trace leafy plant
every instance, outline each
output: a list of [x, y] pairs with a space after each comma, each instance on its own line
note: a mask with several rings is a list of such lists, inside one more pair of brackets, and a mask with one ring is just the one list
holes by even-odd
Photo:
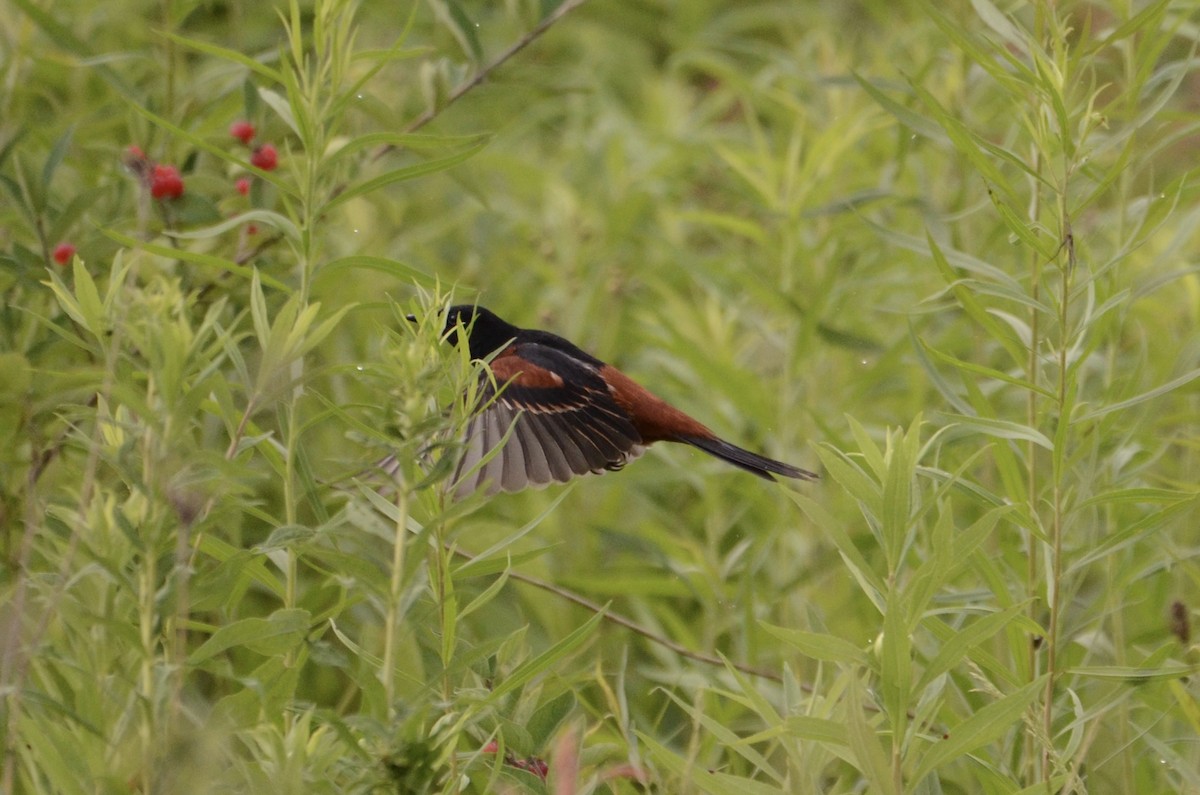
[[[1190, 97], [1196, 62], [1195, 9], [1180, 3], [885, 4], [659, 3], [290, 2], [279, 7], [120, 1], [91, 16], [67, 4], [16, 1], [0, 55], [6, 89], [0, 96], [0, 369], [0, 650], [5, 791], [660, 792], [1199, 791], [1191, 628], [1197, 489], [1196, 195], [1187, 170], [1198, 121]], [[681, 449], [655, 449], [624, 472], [549, 490], [452, 502], [443, 489], [486, 366], [441, 341], [440, 306], [475, 298], [522, 325], [554, 328], [739, 443], [824, 472], [818, 485], [772, 487]]]

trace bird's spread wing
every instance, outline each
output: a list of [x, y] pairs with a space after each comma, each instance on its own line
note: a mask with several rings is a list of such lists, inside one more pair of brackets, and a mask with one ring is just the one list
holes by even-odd
[[[564, 482], [577, 475], [619, 468], [643, 452], [642, 439], [625, 412], [616, 402], [597, 369], [555, 349], [540, 344], [522, 343], [506, 349], [490, 363], [500, 394], [486, 381], [482, 393], [482, 408], [468, 421], [464, 452], [452, 482], [455, 496], [460, 499], [483, 487], [488, 494]], [[499, 453], [485, 460], [503, 442]]]

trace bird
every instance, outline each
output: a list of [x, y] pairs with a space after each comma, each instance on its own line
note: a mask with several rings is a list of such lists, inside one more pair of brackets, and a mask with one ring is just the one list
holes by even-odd
[[[446, 342], [457, 346], [463, 333], [472, 360], [490, 360], [491, 379], [483, 375], [478, 406], [466, 423], [463, 452], [450, 484], [457, 500], [481, 490], [488, 495], [567, 482], [575, 476], [617, 470], [640, 455], [648, 445], [661, 441], [688, 444], [725, 462], [768, 480], [774, 475], [801, 480], [816, 480], [816, 473], [748, 451], [718, 437], [712, 430], [656, 395], [625, 374], [562, 337], [547, 331], [519, 328], [482, 306], [461, 304], [448, 307], [442, 336]], [[488, 455], [499, 445], [501, 449], [489, 459]]]

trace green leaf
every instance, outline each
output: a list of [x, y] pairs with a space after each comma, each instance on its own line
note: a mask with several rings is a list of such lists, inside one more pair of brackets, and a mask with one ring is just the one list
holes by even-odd
[[106, 330], [106, 314], [95, 282], [81, 259], [77, 257], [73, 263], [73, 273], [78, 311], [82, 320], [81, 324], [95, 336], [101, 336]]
[[1010, 694], [981, 708], [957, 725], [949, 728], [945, 739], [935, 742], [927, 748], [919, 745], [912, 746], [911, 752], [913, 756], [920, 755], [920, 760], [910, 780], [917, 781], [964, 755], [998, 739], [1006, 733], [1020, 729], [1022, 716], [1045, 689], [1045, 674]]
[[529, 733], [534, 748], [544, 748], [550, 740], [557, 729], [567, 717], [571, 715], [578, 702], [574, 692], [570, 690], [566, 690], [558, 696], [543, 704], [533, 713], [525, 727]]
[[846, 724], [837, 720], [801, 715], [793, 715], [786, 718], [779, 725], [758, 733], [739, 739], [738, 744], [754, 744], [776, 739], [780, 737], [803, 739], [843, 747], [848, 746], [849, 734]]
[[1070, 674], [1093, 679], [1121, 681], [1136, 684], [1152, 681], [1165, 680], [1176, 680], [1194, 676], [1200, 668], [1199, 666], [1174, 662], [1151, 668], [1132, 666], [1077, 666], [1067, 669]]
[[52, 270], [49, 273], [49, 279], [46, 283], [50, 287], [63, 311], [78, 325], [89, 331], [88, 322], [75, 295], [57, 273]]
[[72, 229], [85, 213], [99, 200], [108, 196], [110, 191], [106, 188], [98, 188], [90, 190], [81, 189], [71, 197], [67, 205], [54, 218], [46, 239], [53, 241], [66, 239], [71, 236]]
[[1019, 52], [1028, 55], [1029, 49], [1026, 37], [1001, 11], [988, 0], [971, 0], [971, 4], [975, 11], [988, 27], [1002, 38], [1006, 44], [1016, 48]]
[[855, 757], [858, 769], [870, 784], [873, 790], [887, 794], [900, 795], [896, 788], [889, 760], [889, 756], [883, 745], [880, 732], [866, 720], [868, 706], [863, 684], [858, 677], [852, 677], [846, 702], [847, 713], [848, 744]]
[[950, 266], [950, 262], [930, 233], [926, 238], [929, 254], [965, 312], [978, 324], [986, 330], [990, 337], [998, 342], [1005, 348], [1014, 364], [1021, 367], [1024, 363], [1026, 347], [1008, 331], [994, 320], [972, 292], [966, 289]]
[[943, 141], [947, 140], [943, 130], [940, 126], [930, 120], [927, 115], [914, 111], [895, 101], [873, 84], [856, 72], [853, 77], [870, 97], [905, 126], [924, 137], [934, 141]]
[[639, 731], [635, 734], [648, 754], [657, 764], [677, 778], [689, 784], [683, 791], [692, 792], [702, 792], [708, 795], [779, 795], [780, 791], [778, 785], [771, 785], [748, 778], [724, 773], [709, 771], [698, 765], [691, 759], [683, 758], [646, 733]]
[[556, 545], [545, 545], [515, 553], [507, 553], [483, 559], [476, 557], [454, 570], [453, 575], [456, 580], [489, 576], [517, 568], [520, 564], [540, 558], [554, 549]]
[[464, 608], [459, 612], [459, 618], [462, 619], [468, 616], [476, 610], [486, 605], [501, 591], [508, 580], [509, 570], [505, 569], [496, 580], [474, 599]]
[[563, 660], [587, 641], [594, 632], [606, 613], [602, 612], [594, 615], [583, 624], [536, 657], [522, 663], [500, 682], [496, 686], [485, 700], [489, 703], [497, 703], [504, 697], [527, 684], [535, 678], [545, 674], [557, 663]]
[[777, 626], [760, 621], [759, 625], [767, 632], [800, 652], [807, 657], [818, 660], [863, 666], [868, 666], [869, 662], [866, 654], [855, 645], [841, 638], [831, 635], [798, 630]]
[[188, 665], [198, 665], [230, 649], [243, 648], [268, 656], [282, 654], [292, 650], [301, 642], [309, 630], [310, 616], [309, 611], [294, 608], [278, 610], [268, 618], [246, 618], [219, 628], [213, 635], [189, 656]]
[[1200, 368], [1197, 368], [1153, 389], [1132, 398], [1118, 402], [1084, 414], [1076, 421], [1088, 421], [1100, 418], [1112, 413], [1126, 410], [1174, 391], [1200, 377]]
[[[166, 258], [190, 263], [221, 271], [226, 271], [249, 279], [256, 273], [254, 269], [217, 256], [164, 246], [137, 239], [109, 229], [101, 229], [103, 234], [116, 242], [135, 250], [142, 250]], [[262, 284], [284, 292], [291, 292], [289, 287], [272, 276], [264, 275], [258, 277]]]
[[765, 245], [768, 237], [766, 230], [758, 223], [733, 214], [698, 210], [689, 210], [677, 213], [676, 217], [681, 221], [693, 223], [703, 227], [712, 227], [722, 231], [742, 236], [760, 245]]
[[211, 198], [189, 191], [180, 197], [170, 200], [170, 213], [177, 223], [181, 225], [191, 226], [219, 221], [223, 216]]
[[452, 155], [393, 170], [349, 188], [328, 202], [322, 210], [328, 212], [346, 202], [357, 197], [368, 194], [393, 183], [409, 180], [435, 172], [446, 170], [465, 161], [483, 149], [487, 142], [481, 142]]
[[1036, 385], [1018, 376], [1014, 376], [984, 365], [963, 360], [942, 352], [931, 346], [922, 339], [914, 336], [915, 340], [925, 352], [942, 362], [970, 375], [1003, 382], [1040, 395], [1047, 398], [1056, 398], [1052, 390]]
[[288, 101], [276, 91], [259, 86], [258, 92], [259, 96], [289, 127], [302, 141], [307, 139], [293, 112], [292, 107]]
[[[974, 28], [963, 25], [957, 18], [952, 19], [942, 12], [942, 7], [926, 0], [921, 0], [920, 6], [937, 26], [957, 47], [963, 51], [973, 64], [984, 70], [1013, 97], [1025, 97], [1036, 80], [1027, 63], [1016, 56], [1006, 45], [993, 42], [977, 35]], [[1030, 55], [1028, 44], [1016, 45], [1016, 52]], [[1002, 26], [1005, 24], [994, 17], [993, 21]], [[1021, 37], [1020, 33], [1014, 31], [1013, 35]]]
[[454, 0], [429, 0], [439, 21], [449, 30], [467, 55], [473, 62], [478, 63], [482, 60], [483, 55], [482, 46], [478, 37], [477, 26], [468, 16], [460, 4]]
[[235, 62], [245, 66], [257, 74], [274, 83], [282, 83], [282, 77], [280, 72], [238, 51], [190, 38], [168, 31], [164, 31], [160, 33], [175, 42], [189, 48], [218, 58]]
[[882, 634], [879, 645], [879, 674], [877, 686], [883, 701], [894, 736], [902, 737], [906, 734], [907, 714], [912, 686], [912, 645], [906, 601], [900, 592], [894, 591], [889, 595], [888, 608], [884, 618]]
[[251, 581], [268, 593], [279, 599], [283, 599], [286, 590], [282, 582], [267, 565], [267, 559], [263, 556], [253, 554], [247, 550], [235, 547], [211, 534], [206, 533], [200, 538], [198, 550], [209, 558], [226, 567], [233, 567], [239, 579]]
[[976, 431], [985, 435], [1002, 439], [1026, 441], [1032, 442], [1048, 450], [1053, 450], [1054, 446], [1050, 439], [1039, 431], [1022, 424], [1005, 420], [993, 419], [953, 414], [945, 414], [946, 421]]
[[909, 623], [908, 632], [919, 621], [924, 614], [929, 603], [949, 577], [957, 561], [951, 557], [955, 530], [953, 511], [949, 503], [939, 500], [937, 504], [938, 510], [929, 544], [931, 550], [927, 558], [918, 568], [905, 588]]
[[[884, 603], [885, 584], [874, 571], [851, 540], [846, 532], [844, 523], [837, 519], [816, 501], [798, 492], [788, 490], [785, 493], [801, 510], [812, 521], [832, 539], [843, 559], [865, 594], [882, 616], [885, 610]], [[822, 461], [826, 463], [826, 453], [822, 448], [818, 448], [821, 453]]]
[[[1038, 235], [1039, 227], [1031, 220], [1022, 216], [1013, 210], [996, 192], [989, 190], [988, 195], [1005, 225], [1013, 234], [1016, 238], [1035, 251], [1043, 258], [1048, 260], [1054, 257], [1059, 247], [1058, 241], [1044, 234]], [[1015, 159], [1015, 157], [1006, 152], [1004, 154]]]
[[267, 360], [265, 350], [268, 344], [271, 328], [266, 306], [265, 298], [262, 288], [261, 278], [259, 270], [254, 268], [251, 275], [250, 296], [251, 315], [256, 337], [264, 351], [263, 360]]
[[1150, 488], [1136, 488], [1120, 489], [1099, 494], [1084, 501], [1079, 505], [1080, 509], [1109, 504], [1172, 503], [1195, 499], [1198, 493], [1170, 489]]
[[665, 694], [700, 727], [708, 734], [715, 738], [721, 745], [732, 750], [740, 755], [756, 769], [768, 775], [779, 784], [783, 784], [783, 777], [759, 751], [747, 743], [742, 743], [734, 731], [717, 719], [670, 692]]
[[1071, 560], [1066, 573], [1085, 571], [1093, 563], [1128, 547], [1147, 536], [1172, 520], [1192, 514], [1200, 500], [1200, 494], [1194, 494], [1186, 499], [1165, 506], [1150, 512], [1110, 533], [1098, 544]]
[[74, 130], [73, 123], [57, 140], [43, 166], [42, 183], [44, 189], [48, 194], [54, 174], [71, 146]]
[[223, 726], [251, 729], [263, 726], [263, 714], [279, 715], [288, 710], [296, 696], [296, 688], [303, 665], [286, 665], [282, 655], [270, 658], [243, 678], [246, 686], [219, 700], [214, 708], [212, 720]]
[[281, 549], [291, 549], [306, 544], [316, 537], [317, 531], [311, 527], [300, 525], [285, 525], [274, 529], [265, 541], [255, 547], [255, 552], [260, 554]]
[[433, 288], [437, 282], [435, 278], [413, 265], [382, 257], [367, 255], [353, 255], [339, 258], [320, 266], [315, 273], [314, 281], [342, 275], [347, 271], [358, 269], [371, 270], [402, 280], [411, 281], [427, 288]]
[[[969, 651], [1002, 630], [1014, 622], [1024, 624], [1028, 635], [1032, 637], [1038, 636], [1043, 630], [1024, 617], [1023, 612], [1026, 608], [1025, 603], [1017, 603], [1004, 610], [989, 614], [962, 627], [953, 628], [953, 633], [949, 639], [943, 643], [935, 657], [927, 663], [915, 688], [917, 692], [923, 691], [936, 678], [964, 661]], [[927, 621], [937, 621], [937, 618], [931, 618]]]
[[256, 222], [264, 224], [283, 233], [286, 238], [297, 242], [301, 239], [300, 231], [292, 221], [276, 212], [256, 209], [240, 213], [217, 224], [201, 229], [184, 232], [167, 232], [169, 236], [181, 240], [197, 240], [215, 237], [248, 224]]
[[920, 428], [922, 420], [918, 413], [907, 433], [898, 429], [889, 435], [889, 448], [885, 457], [886, 464], [881, 505], [881, 531], [890, 572], [897, 571], [909, 539], [910, 522], [912, 513], [912, 495], [915, 470], [920, 447]]
[[[882, 498], [880, 486], [859, 468], [856, 461], [837, 450], [830, 449], [826, 452], [820, 452], [825, 476], [844, 488], [853, 498], [862, 502], [873, 516], [878, 516], [882, 509]], [[875, 459], [874, 450], [868, 441], [868, 452], [860, 456], [870, 463]]]
[[419, 133], [376, 132], [355, 137], [329, 155], [328, 162], [333, 163], [342, 158], [358, 152], [364, 149], [388, 146], [421, 151], [456, 146], [469, 146], [488, 142], [491, 134], [441, 135], [434, 135]]

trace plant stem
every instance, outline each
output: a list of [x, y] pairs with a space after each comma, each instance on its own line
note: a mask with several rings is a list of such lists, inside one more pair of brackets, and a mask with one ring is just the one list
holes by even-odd
[[[285, 472], [283, 486], [284, 493], [283, 498], [286, 524], [294, 526], [297, 522], [295, 478], [295, 455], [299, 442], [297, 435], [296, 404], [297, 398], [295, 392], [285, 414], [288, 425], [288, 436], [285, 455]], [[285, 608], [292, 608], [296, 607], [297, 577], [298, 568], [297, 561], [297, 554], [290, 545], [287, 549], [287, 566], [285, 590]], [[294, 660], [293, 653], [289, 651], [286, 662], [289, 666]]]
[[477, 71], [474, 76], [461, 83], [451, 92], [440, 106], [429, 108], [406, 128], [406, 132], [412, 132], [422, 127], [471, 90], [480, 84], [494, 71], [542, 35], [559, 20], [586, 2], [586, 0], [565, 0], [557, 8], [485, 67]]
[[[1033, 530], [1026, 530], [1027, 565], [1026, 570], [1026, 595], [1029, 606], [1029, 617], [1036, 624], [1039, 619], [1039, 557], [1040, 544]], [[1032, 384], [1038, 384], [1040, 380], [1039, 350], [1041, 342], [1040, 311], [1032, 307], [1029, 311], [1030, 321], [1030, 341], [1028, 350], [1026, 380]], [[1027, 444], [1026, 453], [1028, 510], [1031, 522], [1037, 517], [1037, 496], [1039, 489], [1039, 452], [1035, 443], [1031, 441]], [[1041, 297], [1041, 257], [1037, 251], [1031, 253], [1030, 276], [1030, 296], [1035, 306]], [[1024, 755], [1025, 770], [1022, 778], [1027, 782], [1037, 777], [1031, 767], [1035, 758], [1034, 735], [1026, 731], [1024, 738]], [[1028, 390], [1026, 400], [1026, 425], [1031, 428], [1037, 427], [1039, 398], [1036, 392]], [[1037, 678], [1039, 644], [1031, 637], [1027, 647], [1027, 669], [1030, 680]], [[1035, 182], [1030, 211], [1031, 220], [1035, 222], [1040, 212], [1041, 190]], [[1041, 160], [1039, 152], [1034, 149], [1031, 166], [1035, 173], [1041, 173]]]
[[153, 790], [154, 757], [159, 738], [156, 726], [155, 670], [155, 600], [157, 572], [156, 557], [153, 543], [147, 543], [143, 553], [143, 562], [139, 576], [139, 634], [142, 646], [139, 684], [144, 717], [138, 725], [142, 748], [142, 783], [148, 792]]
[[[1054, 473], [1051, 537], [1051, 579], [1046, 583], [1049, 613], [1047, 633], [1047, 675], [1043, 709], [1043, 730], [1045, 735], [1046, 747], [1043, 757], [1043, 780], [1049, 782], [1052, 775], [1051, 757], [1053, 729], [1053, 699], [1058, 671], [1057, 649], [1059, 644], [1059, 628], [1061, 620], [1061, 590], [1063, 567], [1062, 541], [1064, 518], [1064, 500], [1063, 473], [1056, 467]], [[1064, 194], [1061, 207], [1061, 224], [1066, 261], [1061, 271], [1059, 310], [1058, 390], [1056, 396], [1059, 423], [1070, 422], [1070, 409], [1067, 404], [1068, 382], [1068, 354], [1071, 344], [1068, 328], [1071, 278], [1075, 265], [1075, 252], [1070, 220], [1066, 210]], [[1056, 451], [1056, 458], [1061, 461], [1064, 457], [1062, 451]]]
[[407, 530], [408, 506], [408, 494], [407, 485], [401, 473], [397, 493], [397, 517], [393, 541], [393, 552], [389, 596], [385, 626], [384, 655], [380, 674], [384, 687], [387, 718], [389, 722], [395, 720], [395, 682], [394, 671], [395, 667], [397, 627], [399, 619], [399, 606], [402, 595], [403, 578]]

